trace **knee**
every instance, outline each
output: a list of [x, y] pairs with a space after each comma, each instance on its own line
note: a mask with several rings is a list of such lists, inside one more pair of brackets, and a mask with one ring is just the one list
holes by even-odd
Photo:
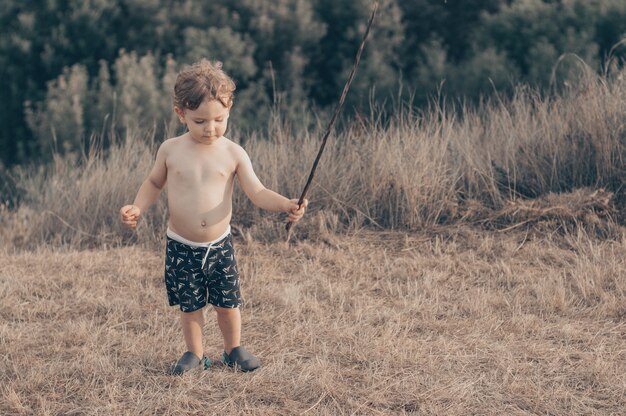
[[202, 322], [204, 318], [202, 309], [201, 309], [190, 312], [185, 312], [181, 311], [181, 317], [183, 321], [188, 322]]
[[214, 306], [215, 307], [213, 307], [217, 314], [221, 316], [231, 316], [238, 315], [239, 313], [239, 308], [226, 308]]

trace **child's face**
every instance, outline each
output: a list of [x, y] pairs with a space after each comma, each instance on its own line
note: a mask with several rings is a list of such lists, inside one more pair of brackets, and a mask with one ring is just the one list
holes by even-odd
[[192, 138], [199, 143], [210, 144], [223, 136], [227, 128], [229, 113], [229, 108], [225, 107], [219, 100], [206, 100], [195, 110], [174, 108], [181, 122], [186, 124]]

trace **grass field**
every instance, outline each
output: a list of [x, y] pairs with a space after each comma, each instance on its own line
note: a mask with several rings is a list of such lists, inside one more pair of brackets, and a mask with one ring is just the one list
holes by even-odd
[[[234, 196], [233, 220], [239, 232], [235, 239], [243, 281], [243, 343], [265, 363], [258, 372], [242, 375], [220, 365], [181, 377], [167, 376], [168, 367], [185, 351], [176, 310], [168, 307], [163, 280], [162, 240], [168, 219], [164, 197], [146, 212], [136, 233], [122, 227], [117, 214], [120, 207], [131, 202], [152, 165], [160, 138], [147, 130], [122, 137], [93, 137], [84, 153], [55, 154], [50, 164], [18, 167], [0, 176], [0, 415], [195, 415], [291, 414], [548, 415], [626, 415], [626, 162], [626, 70], [613, 74], [587, 74], [560, 95], [543, 94], [521, 85], [510, 99], [495, 98], [476, 107], [461, 105], [454, 111], [438, 102], [425, 110], [399, 109], [397, 113], [355, 118], [331, 138], [309, 196], [311, 204], [290, 248], [285, 245], [280, 219], [260, 212], [238, 189]], [[245, 146], [264, 185], [290, 197], [298, 197], [318, 148], [323, 125], [310, 131], [274, 120], [265, 131], [233, 139]], [[214, 318], [207, 321], [205, 351], [217, 362], [223, 345]]]
[[[345, 236], [322, 232], [317, 238], [297, 241], [288, 248], [279, 240], [261, 243], [245, 232], [235, 239], [243, 281], [243, 342], [265, 364], [259, 371], [245, 375], [219, 365], [179, 377], [166, 375], [168, 367], [185, 351], [176, 310], [167, 306], [162, 276], [162, 252], [136, 246], [103, 250], [39, 250], [0, 254], [0, 415], [206, 415], [281, 414], [560, 415], [624, 415], [626, 405], [626, 239], [599, 240], [579, 234], [554, 235], [514, 231], [497, 232], [468, 227], [447, 227], [418, 233], [356, 231]], [[207, 319], [205, 351], [216, 362], [220, 357], [221, 339], [214, 319]]]

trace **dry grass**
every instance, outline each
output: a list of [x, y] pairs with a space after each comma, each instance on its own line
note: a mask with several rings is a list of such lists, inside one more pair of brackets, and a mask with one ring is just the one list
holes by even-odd
[[[424, 229], [440, 224], [461, 223], [467, 219], [466, 204], [473, 200], [482, 210], [472, 212], [471, 221], [488, 221], [508, 206], [518, 204], [520, 200], [573, 191], [580, 188], [604, 188], [621, 200], [626, 199], [623, 184], [626, 178], [626, 69], [612, 77], [599, 78], [589, 74], [564, 95], [546, 98], [522, 86], [510, 101], [488, 103], [477, 109], [467, 107], [458, 112], [447, 112], [435, 107], [420, 113], [401, 110], [383, 123], [374, 111], [368, 122], [358, 118], [336, 137], [331, 137], [310, 193], [310, 214], [322, 211], [335, 217], [342, 229], [354, 230], [367, 225], [381, 229]], [[119, 207], [130, 202], [151, 167], [159, 138], [131, 135], [102, 152], [94, 145], [90, 154], [78, 157], [57, 157], [50, 167], [23, 168], [14, 173], [13, 185], [19, 192], [23, 201], [11, 216], [1, 208], [4, 197], [0, 195], [0, 243], [33, 249], [43, 242], [80, 248], [111, 246], [137, 241], [136, 235], [123, 229], [117, 218]], [[318, 148], [322, 126], [309, 132], [274, 119], [270, 124], [269, 138], [256, 135], [239, 138], [250, 155], [259, 176], [268, 187], [291, 197], [299, 196]], [[144, 218], [146, 226], [139, 231], [139, 240], [156, 244], [164, 232], [166, 212], [162, 199]], [[234, 200], [235, 222], [252, 225], [264, 217], [239, 191]], [[612, 219], [625, 223], [626, 219], [622, 216]]]
[[[626, 407], [626, 239], [598, 241], [580, 233], [541, 239], [519, 231], [502, 233], [465, 228], [448, 228], [426, 234], [362, 231], [350, 236], [339, 236], [320, 230], [318, 241], [300, 241], [288, 249], [281, 242], [259, 243], [246, 232], [235, 240], [243, 276], [245, 344], [262, 358], [265, 367], [252, 374], [237, 373], [221, 366], [179, 377], [166, 376], [167, 367], [185, 350], [175, 311], [166, 305], [161, 252], [134, 247], [86, 251], [44, 249], [0, 254], [0, 415], [271, 414], [294, 414], [557, 415], [620, 415]], [[214, 318], [207, 321], [205, 351], [217, 361], [222, 343]]]

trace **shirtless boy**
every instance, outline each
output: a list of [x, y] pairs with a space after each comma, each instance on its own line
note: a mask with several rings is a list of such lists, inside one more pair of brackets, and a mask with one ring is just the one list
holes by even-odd
[[134, 229], [143, 214], [155, 201], [166, 184], [169, 215], [165, 265], [165, 280], [169, 304], [179, 306], [183, 333], [187, 349], [172, 369], [173, 374], [179, 374], [208, 363], [203, 351], [202, 332], [204, 322], [203, 309], [207, 304], [213, 305], [224, 343], [223, 361], [244, 371], [252, 371], [260, 366], [260, 361], [241, 345], [240, 284], [230, 228], [234, 179], [237, 178], [242, 189], [255, 205], [268, 211], [289, 213], [289, 220], [297, 223], [303, 215], [308, 201], [299, 207], [297, 199], [289, 199], [264, 187], [254, 172], [250, 158], [242, 147], [224, 137], [233, 100], [235, 84], [218, 66], [203, 60], [178, 73], [174, 90], [174, 110], [188, 131], [181, 136], [169, 139], [160, 145], [152, 171], [141, 186], [132, 205], [123, 206], [120, 211], [121, 221], [127, 226]]

